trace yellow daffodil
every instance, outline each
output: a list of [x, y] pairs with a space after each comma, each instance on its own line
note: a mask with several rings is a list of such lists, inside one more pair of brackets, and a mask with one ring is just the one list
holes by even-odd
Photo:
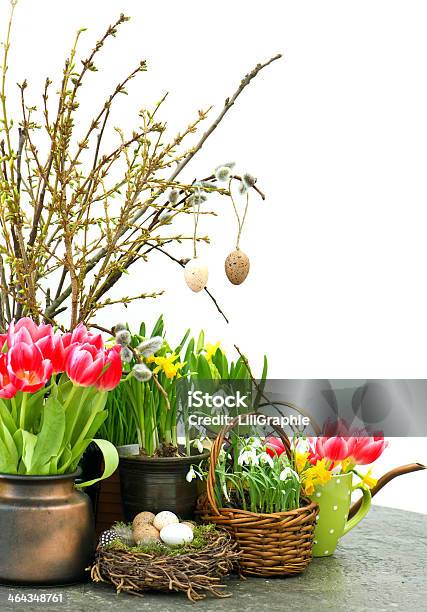
[[365, 486], [370, 489], [372, 489], [377, 483], [377, 479], [371, 477], [372, 469], [370, 469], [361, 479], [361, 484]]
[[345, 473], [350, 470], [348, 470], [348, 469], [351, 464], [352, 463], [350, 458], [347, 458], [340, 462], [342, 467], [342, 472]]
[[214, 356], [216, 352], [220, 347], [220, 342], [216, 342], [218, 343], [214, 344], [207, 343], [205, 348], [207, 361], [211, 361]]
[[312, 479], [311, 478], [307, 478], [303, 481], [303, 485], [306, 495], [310, 496], [311, 495], [314, 493], [314, 483]]
[[296, 452], [295, 464], [298, 473], [302, 473], [304, 469], [306, 466], [308, 460], [309, 452], [302, 453], [298, 452]]
[[150, 363], [155, 363], [157, 367], [154, 369], [154, 373], [158, 373], [161, 369], [164, 372], [167, 378], [171, 379], [178, 375], [180, 370], [185, 366], [185, 363], [174, 363], [180, 357], [174, 353], [173, 353], [167, 357], [157, 356], [159, 357], [151, 357], [146, 360]]
[[326, 465], [326, 460], [324, 457], [322, 460], [318, 460], [315, 465], [310, 468], [311, 478], [316, 481], [316, 484], [321, 484], [321, 485], [325, 484], [332, 478], [332, 474], [328, 469]]

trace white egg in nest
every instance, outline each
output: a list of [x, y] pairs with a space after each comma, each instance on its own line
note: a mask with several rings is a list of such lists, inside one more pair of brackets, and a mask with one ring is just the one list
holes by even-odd
[[194, 537], [192, 529], [188, 525], [182, 524], [170, 524], [166, 526], [161, 530], [160, 535], [161, 540], [166, 544], [172, 546], [182, 545], [183, 544], [192, 542]]
[[162, 511], [155, 515], [153, 523], [154, 527], [160, 531], [166, 526], [170, 524], [179, 523], [178, 517], [173, 513], [169, 511]]

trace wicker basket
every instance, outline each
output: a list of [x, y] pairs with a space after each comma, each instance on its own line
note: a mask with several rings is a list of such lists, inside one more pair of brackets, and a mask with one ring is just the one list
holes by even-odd
[[[255, 513], [233, 508], [217, 508], [214, 492], [216, 463], [226, 435], [238, 422], [238, 418], [221, 430], [212, 447], [206, 495], [201, 505], [203, 521], [212, 522], [226, 529], [236, 541], [241, 552], [239, 562], [242, 574], [269, 577], [291, 575], [303, 572], [311, 560], [314, 531], [318, 512], [318, 505], [304, 498], [302, 507], [290, 511], [268, 514]], [[275, 428], [284, 443], [288, 455], [290, 458], [290, 441], [285, 432], [279, 428]]]
[[142, 596], [144, 592], [152, 590], [167, 592], [174, 591], [185, 592], [190, 601], [197, 601], [205, 598], [207, 593], [222, 598], [231, 596], [223, 591], [225, 587], [220, 581], [237, 566], [239, 555], [236, 544], [227, 532], [215, 528], [209, 535], [206, 546], [200, 549], [175, 555], [153, 554], [123, 550], [98, 546], [94, 563], [91, 569], [91, 577], [94, 582], [108, 582], [114, 585], [117, 591]]

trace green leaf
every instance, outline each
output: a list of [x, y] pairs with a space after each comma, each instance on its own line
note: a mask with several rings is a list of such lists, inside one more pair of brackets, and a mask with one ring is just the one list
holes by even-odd
[[46, 402], [43, 413], [43, 422], [41, 430], [37, 437], [37, 443], [35, 447], [33, 456], [32, 473], [44, 473], [49, 468], [49, 464], [52, 458], [59, 454], [63, 444], [65, 428], [65, 414], [63, 406], [58, 400], [51, 396]]
[[152, 337], [157, 336], [161, 336], [163, 335], [164, 327], [163, 315], [160, 315], [152, 331], [151, 336]]
[[25, 466], [26, 474], [30, 474], [33, 461], [34, 450], [37, 443], [37, 436], [27, 431], [21, 429], [22, 439], [22, 452], [21, 456], [22, 458], [22, 462]]
[[0, 439], [0, 472], [10, 474], [17, 474], [17, 463], [14, 458], [10, 453], [5, 443]]
[[145, 338], [146, 336], [146, 326], [144, 322], [142, 322], [140, 326], [139, 333], [139, 335]]
[[17, 427], [14, 421], [5, 401], [0, 400], [0, 421], [2, 421], [9, 431], [12, 437], [17, 430]]
[[202, 329], [201, 332], [200, 332], [197, 344], [197, 353], [201, 352], [204, 347], [205, 341], [205, 337], [204, 332]]
[[119, 461], [119, 457], [116, 449], [113, 444], [105, 440], [95, 439], [92, 441], [97, 444], [101, 451], [103, 456], [104, 462], [104, 471], [100, 478], [93, 479], [93, 480], [78, 484], [77, 487], [82, 488], [90, 486], [101, 480], [105, 479], [109, 477], [115, 472], [118, 467]]

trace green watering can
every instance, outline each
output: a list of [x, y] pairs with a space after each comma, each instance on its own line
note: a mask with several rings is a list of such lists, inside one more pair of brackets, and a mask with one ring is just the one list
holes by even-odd
[[[380, 478], [371, 491], [360, 484], [353, 485], [353, 473], [340, 474], [333, 476], [330, 481], [316, 489], [310, 499], [319, 505], [319, 513], [317, 517], [317, 523], [314, 535], [313, 552], [313, 557], [325, 557], [333, 554], [341, 537], [347, 533], [361, 521], [367, 514], [371, 505], [372, 497], [392, 479], [403, 474], [425, 469], [424, 465], [417, 463], [395, 468]], [[362, 498], [351, 507], [351, 493], [358, 489], [362, 490]]]

